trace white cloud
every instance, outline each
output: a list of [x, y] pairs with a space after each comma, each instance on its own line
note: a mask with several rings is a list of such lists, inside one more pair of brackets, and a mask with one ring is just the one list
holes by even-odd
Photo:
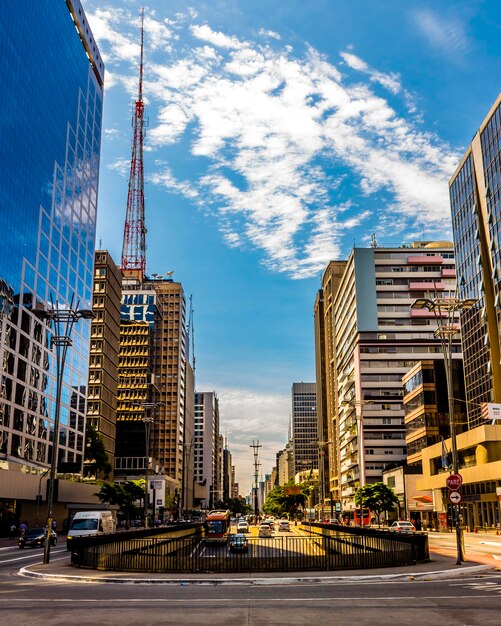
[[438, 49], [447, 56], [451, 56], [466, 52], [470, 46], [469, 41], [463, 25], [460, 20], [449, 15], [440, 16], [431, 10], [423, 9], [414, 12], [413, 15], [414, 20], [419, 29], [432, 46]]
[[[438, 231], [449, 227], [448, 179], [459, 157], [437, 137], [420, 129], [416, 101], [402, 86], [399, 74], [379, 72], [351, 51], [342, 51], [342, 72], [312, 47], [299, 57], [290, 46], [264, 45], [213, 30], [207, 25], [190, 24], [185, 14], [169, 25], [170, 32], [178, 32], [182, 42], [162, 58], [151, 49], [168, 43], [168, 36], [150, 14], [147, 28], [158, 37], [153, 44], [145, 40], [150, 60], [145, 81], [145, 93], [151, 101], [147, 146], [161, 156], [166, 145], [178, 144], [199, 173], [192, 181], [179, 180], [174, 172], [159, 163], [149, 180], [182, 194], [217, 219], [223, 239], [231, 247], [252, 246], [261, 251], [263, 265], [298, 279], [319, 273], [330, 259], [341, 256], [344, 241], [352, 242], [352, 229], [391, 210], [403, 233], [418, 213], [424, 225]], [[97, 31], [108, 45], [110, 58], [134, 60], [124, 42], [126, 13], [111, 14], [104, 8], [93, 15], [102, 22]], [[136, 76], [117, 73], [117, 79], [132, 94], [136, 87]], [[411, 121], [396, 113], [399, 102], [401, 108], [414, 111]], [[387, 209], [372, 208], [369, 201], [376, 196], [378, 208], [386, 202]], [[386, 97], [374, 92], [374, 85], [384, 86]], [[340, 166], [344, 176], [335, 175]]]
[[190, 28], [194, 37], [208, 42], [220, 48], [237, 49], [241, 48], [243, 44], [235, 36], [228, 36], [221, 32], [212, 30], [208, 25], [194, 25]]
[[[220, 432], [227, 435], [229, 448], [232, 454], [237, 471], [237, 480], [240, 485], [241, 494], [244, 495], [250, 491], [253, 471], [253, 453], [250, 447], [253, 441], [258, 439], [266, 432], [266, 443], [262, 442], [263, 446], [259, 452], [259, 459], [261, 463], [262, 473], [269, 473], [276, 462], [276, 452], [285, 446], [287, 439], [289, 416], [291, 409], [291, 395], [267, 394], [244, 388], [219, 388], [215, 389], [219, 400], [220, 414]], [[213, 386], [210, 384], [201, 386], [198, 390], [213, 391]]]
[[279, 41], [281, 39], [280, 35], [276, 32], [271, 30], [267, 30], [262, 28], [259, 31], [259, 35], [277, 40]]

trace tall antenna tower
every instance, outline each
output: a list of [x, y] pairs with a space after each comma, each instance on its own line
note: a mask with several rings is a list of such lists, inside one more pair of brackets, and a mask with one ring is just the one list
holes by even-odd
[[253, 448], [254, 458], [254, 510], [256, 518], [256, 524], [259, 513], [258, 490], [259, 488], [259, 470], [260, 464], [258, 458], [259, 450], [262, 446], [259, 444], [259, 440], [255, 441], [253, 439], [252, 445], [249, 447]]
[[144, 192], [143, 147], [145, 121], [144, 116], [143, 87], [143, 53], [144, 31], [144, 6], [141, 10], [141, 36], [138, 98], [135, 103], [133, 119], [133, 137], [131, 163], [128, 190], [127, 205], [122, 254], [121, 267], [124, 272], [143, 278], [146, 270], [146, 245], [145, 241], [146, 229], [145, 225]]

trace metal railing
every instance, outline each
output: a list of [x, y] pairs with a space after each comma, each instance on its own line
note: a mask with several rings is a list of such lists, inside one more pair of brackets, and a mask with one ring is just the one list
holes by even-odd
[[340, 531], [328, 535], [295, 536], [279, 535], [271, 539], [252, 537], [248, 538], [247, 552], [230, 552], [230, 543], [216, 544], [205, 542], [201, 536], [183, 537], [158, 536], [139, 538], [122, 538], [115, 536], [113, 541], [106, 541], [104, 537], [93, 537], [74, 539], [71, 548], [72, 552], [71, 559], [73, 565], [101, 570], [139, 572], [210, 573], [214, 572], [317, 571], [400, 566], [416, 563], [416, 552], [411, 542], [386, 536], [356, 535]]

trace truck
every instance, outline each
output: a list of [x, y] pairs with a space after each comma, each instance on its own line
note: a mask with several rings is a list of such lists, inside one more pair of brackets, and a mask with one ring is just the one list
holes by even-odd
[[73, 518], [71, 524], [67, 537], [67, 549], [71, 550], [71, 543], [74, 538], [85, 536], [95, 536], [115, 532], [116, 528], [116, 523], [111, 511], [102, 510], [98, 511], [91, 511], [77, 512]]

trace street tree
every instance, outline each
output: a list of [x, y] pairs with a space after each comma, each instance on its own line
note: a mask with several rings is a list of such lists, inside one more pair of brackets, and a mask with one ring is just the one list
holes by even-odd
[[123, 483], [106, 483], [102, 485], [100, 491], [95, 494], [101, 502], [116, 506], [118, 506], [120, 514], [126, 519], [126, 527], [129, 528], [131, 519], [137, 517], [138, 513], [138, 507], [137, 502], [144, 498], [146, 483], [144, 479], [140, 480], [127, 481]]
[[362, 508], [367, 508], [376, 514], [378, 525], [381, 523], [381, 514], [384, 512], [391, 512], [399, 504], [399, 500], [392, 488], [382, 482], [365, 485], [357, 490], [354, 497], [356, 505]]

